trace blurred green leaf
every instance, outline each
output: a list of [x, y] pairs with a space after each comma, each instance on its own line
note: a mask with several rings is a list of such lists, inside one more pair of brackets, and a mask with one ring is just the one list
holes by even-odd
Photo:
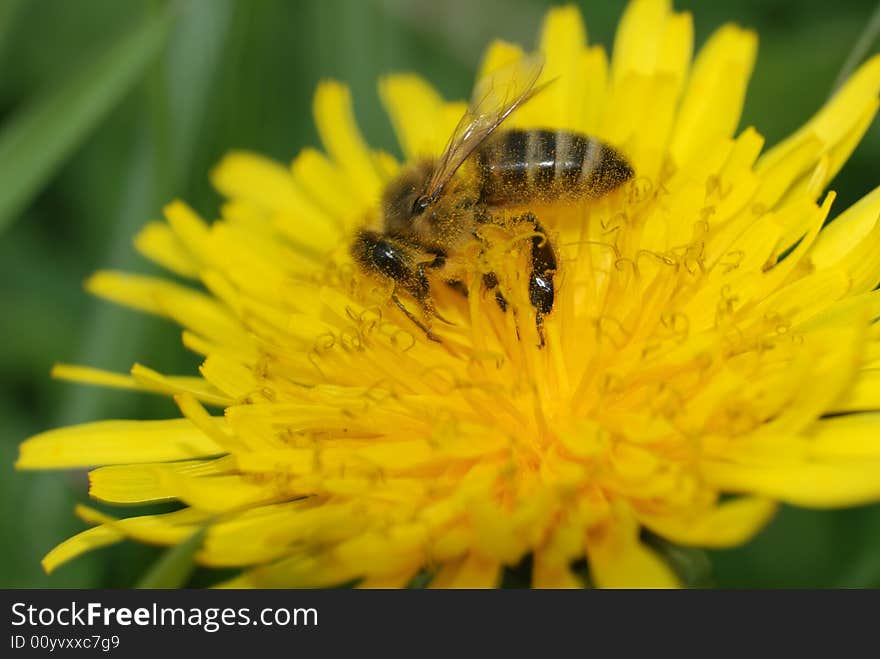
[[16, 22], [19, 11], [25, 0], [0, 0], [0, 55], [2, 55], [9, 37]]
[[810, 511], [784, 505], [771, 523], [749, 542], [739, 547], [710, 551], [716, 587], [724, 588], [831, 588], [841, 564], [856, 547], [852, 533], [844, 535], [835, 528], [835, 518], [846, 511]]
[[141, 77], [162, 46], [172, 24], [174, 16], [165, 12], [146, 21], [76, 69], [78, 73], [23, 108], [0, 131], [0, 178], [3, 182], [0, 192], [0, 231], [19, 214], [77, 145], [94, 129], [105, 115]]
[[184, 587], [195, 568], [194, 556], [201, 547], [207, 530], [206, 526], [195, 533], [182, 543], [168, 550], [138, 584], [139, 589], [170, 589]]
[[[79, 235], [86, 230], [83, 217], [98, 217], [91, 231], [104, 230], [94, 262], [107, 267], [135, 269], [139, 261], [130, 243], [138, 228], [177, 191], [177, 177], [190, 172], [196, 134], [202, 129], [209, 82], [217, 75], [226, 29], [231, 22], [232, 2], [208, 0], [192, 0], [179, 6], [161, 66], [155, 57], [144, 72], [153, 84], [143, 85], [119, 110], [126, 116], [122, 130], [113, 135], [103, 129], [96, 142], [115, 139], [116, 155], [103, 148], [84, 155], [104, 163], [87, 173], [80, 168], [72, 187], [83, 201], [79, 214], [67, 203], [61, 204], [70, 221], [64, 226]], [[14, 458], [14, 446], [21, 439], [48, 426], [61, 426], [108, 416], [141, 418], [164, 417], [175, 412], [169, 401], [149, 401], [128, 393], [103, 391], [80, 386], [49, 384], [48, 364], [60, 358], [124, 371], [136, 358], [170, 368], [183, 349], [179, 347], [179, 331], [163, 322], [74, 292], [65, 294], [78, 300], [70, 309], [80, 317], [79, 327], [66, 355], [62, 348], [51, 348], [32, 340], [41, 322], [50, 334], [59, 316], [57, 305], [41, 319], [10, 314], [8, 334], [33, 344], [29, 369], [26, 360], [18, 364], [23, 373], [32, 373], [38, 388], [59, 393], [49, 416], [35, 420], [31, 428], [9, 435], [9, 465]], [[73, 503], [86, 497], [85, 487], [59, 487], [58, 475], [14, 474], [8, 480], [13, 484], [8, 501], [19, 501], [16, 515], [10, 515], [8, 528], [21, 529], [22, 545], [19, 564], [1, 566], [11, 574], [27, 574], [15, 583], [61, 587], [93, 587], [117, 578], [116, 584], [131, 585], [135, 574], [143, 574], [152, 562], [150, 554], [137, 554], [135, 545], [120, 545], [106, 550], [98, 563], [87, 558], [48, 576], [33, 572], [40, 557], [57, 542], [81, 529], [72, 513]], [[20, 277], [15, 308], [27, 309], [26, 301], [39, 310], [47, 285], [47, 270], [57, 265], [57, 260], [29, 253], [24, 258], [4, 264], [9, 277], [39, 263], [40, 277]], [[23, 222], [7, 235], [19, 245], [11, 254], [21, 253], [20, 235], [32, 235], [36, 228]], [[45, 524], [27, 524], [28, 520], [41, 519]], [[43, 346], [43, 361], [39, 361], [39, 345]], [[187, 354], [186, 368], [194, 368]], [[168, 144], [171, 133], [171, 149], [159, 147]], [[149, 357], [160, 353], [164, 360]]]
[[[222, 59], [225, 54], [235, 8], [234, 0], [191, 0], [181, 7], [174, 36], [168, 44], [166, 74], [168, 112], [173, 119], [169, 125], [171, 148], [170, 175], [175, 192], [183, 188], [193, 174], [192, 163], [199, 139], [203, 138], [205, 118], [212, 111], [213, 89], [221, 72]], [[204, 177], [207, 173], [199, 171], [195, 176]]]

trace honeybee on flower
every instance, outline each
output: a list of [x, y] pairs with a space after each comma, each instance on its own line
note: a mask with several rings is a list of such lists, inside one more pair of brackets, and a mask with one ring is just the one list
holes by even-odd
[[[484, 224], [496, 229], [525, 226], [530, 233], [528, 291], [539, 331], [545, 315], [552, 311], [555, 295], [556, 251], [535, 214], [529, 210], [509, 212], [511, 208], [528, 207], [533, 202], [560, 203], [586, 197], [598, 197], [620, 186], [632, 177], [632, 167], [614, 149], [589, 136], [562, 129], [500, 130], [502, 124], [521, 104], [540, 91], [534, 87], [541, 71], [542, 60], [534, 56], [517, 60], [479, 82], [470, 106], [459, 122], [446, 148], [436, 161], [424, 160], [406, 169], [383, 191], [383, 229], [358, 231], [351, 253], [364, 269], [389, 278], [420, 302], [429, 323], [434, 313], [429, 274], [438, 273], [440, 280], [466, 296], [473, 286], [466, 280], [470, 263], [459, 259], [475, 241], [488, 247], [488, 238], [481, 229]], [[482, 272], [480, 287], [492, 291], [502, 312], [508, 305], [495, 272]], [[394, 293], [391, 299], [430, 338], [435, 339], [428, 326], [411, 314]], [[468, 177], [458, 173], [471, 158], [475, 164]]]

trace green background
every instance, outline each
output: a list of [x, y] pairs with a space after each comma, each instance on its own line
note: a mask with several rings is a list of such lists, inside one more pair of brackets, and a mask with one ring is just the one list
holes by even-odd
[[[390, 70], [413, 70], [433, 81], [446, 96], [466, 98], [482, 48], [494, 36], [533, 45], [547, 3], [537, 0], [450, 0], [287, 0], [184, 0], [174, 3], [127, 0], [0, 0], [0, 363], [0, 587], [125, 587], [133, 585], [159, 556], [158, 549], [127, 543], [95, 552], [45, 576], [38, 561], [56, 543], [84, 527], [71, 513], [76, 502], [87, 502], [85, 473], [12, 471], [18, 443], [31, 434], [62, 425], [106, 418], [160, 418], [178, 415], [175, 407], [162, 398], [51, 381], [48, 370], [57, 361], [87, 364], [125, 372], [135, 360], [170, 373], [192, 372], [197, 360], [180, 347], [179, 330], [170, 324], [90, 298], [81, 282], [94, 270], [107, 267], [155, 272], [130, 246], [135, 232], [173, 197], [185, 198], [209, 218], [215, 215], [219, 199], [207, 183], [207, 173], [227, 149], [248, 148], [288, 162], [302, 146], [318, 144], [310, 113], [312, 90], [322, 77], [336, 77], [352, 85], [360, 124], [371, 143], [394, 151], [391, 130], [378, 102], [374, 80]], [[678, 0], [675, 7], [693, 11], [698, 45], [726, 20], [758, 29], [761, 46], [742, 125], [754, 125], [773, 143], [801, 124], [827, 97], [839, 71], [875, 8], [871, 0], [688, 0]], [[821, 512], [787, 509], [753, 542], [740, 549], [712, 553], [712, 584], [723, 587], [880, 587], [880, 505], [843, 511]], [[832, 186], [838, 191], [837, 213], [880, 182], [880, 121], [876, 123]], [[623, 2], [599, 1], [583, 5], [591, 41], [611, 45]], [[210, 583], [212, 576], [200, 571], [194, 584]]]

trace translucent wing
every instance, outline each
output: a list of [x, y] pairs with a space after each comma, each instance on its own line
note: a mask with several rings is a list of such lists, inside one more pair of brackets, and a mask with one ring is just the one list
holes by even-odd
[[517, 108], [543, 88], [535, 86], [543, 67], [543, 57], [537, 53], [520, 59], [480, 79], [475, 86], [468, 109], [456, 127], [444, 152], [441, 156], [422, 199], [426, 206], [437, 198], [446, 184], [473, 151]]

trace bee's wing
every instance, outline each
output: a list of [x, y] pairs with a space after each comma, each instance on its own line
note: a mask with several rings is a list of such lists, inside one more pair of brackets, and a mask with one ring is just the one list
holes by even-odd
[[457, 125], [447, 145], [429, 182], [425, 197], [429, 201], [435, 200], [445, 185], [473, 151], [517, 108], [544, 87], [535, 87], [543, 66], [543, 57], [537, 53], [522, 58], [480, 79], [475, 86], [469, 107]]

